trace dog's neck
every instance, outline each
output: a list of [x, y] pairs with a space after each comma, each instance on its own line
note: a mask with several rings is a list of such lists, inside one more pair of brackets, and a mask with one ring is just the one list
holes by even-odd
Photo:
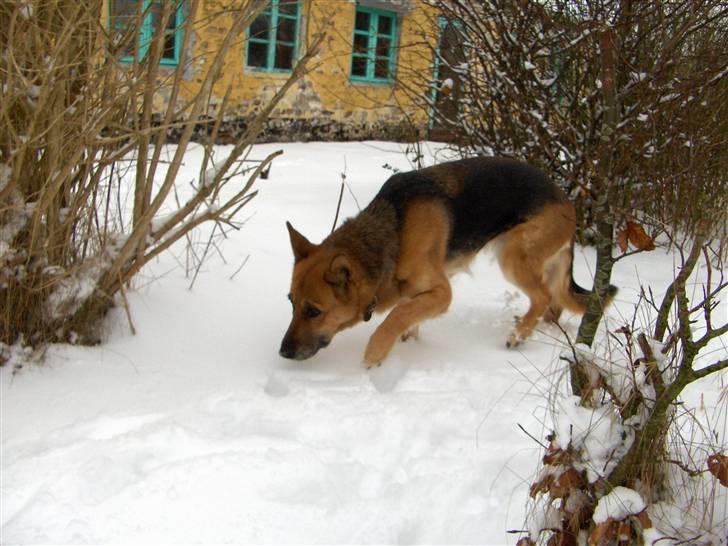
[[362, 319], [369, 320], [378, 303], [377, 295], [381, 287], [390, 283], [393, 275], [399, 252], [399, 237], [397, 229], [397, 218], [393, 207], [375, 200], [357, 216], [346, 221], [321, 244], [344, 248], [347, 256], [360, 273], [359, 297]]
[[[322, 244], [345, 248], [349, 257], [356, 262], [366, 277], [369, 284], [378, 285], [392, 275], [398, 256], [399, 244], [395, 211], [386, 204], [374, 201], [356, 217], [348, 220], [332, 233]], [[374, 226], [370, 216], [376, 218]], [[380, 210], [371, 210], [377, 206]]]

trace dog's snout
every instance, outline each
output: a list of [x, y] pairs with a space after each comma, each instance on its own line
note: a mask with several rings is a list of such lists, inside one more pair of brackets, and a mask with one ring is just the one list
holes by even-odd
[[315, 354], [321, 349], [329, 345], [330, 341], [330, 337], [322, 336], [311, 341], [297, 339], [292, 336], [287, 334], [283, 339], [279, 351], [279, 355], [284, 358], [298, 360], [304, 360], [309, 358]]
[[292, 342], [288, 339], [284, 338], [281, 345], [279, 352], [280, 356], [284, 358], [291, 359], [295, 358], [296, 352]]

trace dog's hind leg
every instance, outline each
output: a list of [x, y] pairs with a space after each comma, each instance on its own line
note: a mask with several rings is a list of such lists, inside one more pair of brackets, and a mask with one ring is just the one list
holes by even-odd
[[397, 340], [414, 329], [423, 321], [445, 312], [449, 306], [452, 296], [450, 284], [444, 268], [447, 241], [449, 234], [449, 221], [445, 211], [438, 202], [420, 202], [410, 206], [402, 230], [400, 246], [400, 253], [395, 275], [398, 284], [401, 301], [391, 311], [369, 340], [364, 357], [365, 364], [369, 367], [380, 364], [386, 357]]
[[548, 306], [543, 316], [543, 320], [547, 322], [554, 323], [558, 323], [560, 317], [563, 311], [563, 307], [553, 302]]
[[530, 259], [522, 241], [517, 237], [512, 237], [503, 248], [500, 257], [501, 267], [507, 279], [521, 289], [530, 300], [530, 306], [527, 312], [519, 321], [509, 336], [506, 343], [509, 348], [519, 344], [530, 336], [538, 320], [548, 308], [551, 302], [551, 296], [541, 277], [541, 271], [538, 267], [537, 260]]
[[504, 234], [499, 258], [500, 264], [506, 278], [520, 288], [530, 298], [530, 308], [517, 324], [507, 341], [507, 346], [511, 347], [520, 343], [529, 337], [538, 321], [542, 316], [547, 320], [557, 320], [563, 308], [563, 302], [560, 297], [561, 286], [570, 279], [570, 259], [569, 248], [575, 228], [573, 209], [570, 203], [558, 203], [546, 207], [538, 214]]

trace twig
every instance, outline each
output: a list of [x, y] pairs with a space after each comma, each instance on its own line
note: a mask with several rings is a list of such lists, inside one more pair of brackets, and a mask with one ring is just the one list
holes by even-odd
[[124, 283], [120, 280], [119, 284], [120, 288], [120, 292], [122, 296], [123, 304], [129, 325], [132, 335], [136, 335], [136, 330], [133, 322], [129, 303], [127, 298], [126, 289]]
[[344, 181], [345, 175], [342, 174], [342, 181], [339, 194], [336, 211], [334, 220], [332, 225], [331, 232], [333, 232], [335, 228], [337, 223], [341, 205], [344, 189]]
[[695, 477], [709, 471], [707, 469], [701, 470], [693, 470], [679, 460], [670, 459], [666, 459], [665, 462], [673, 464], [677, 466], [687, 474], [691, 477]]
[[338, 219], [340, 211], [346, 179], [346, 173], [347, 169], [346, 162], [346, 157], [344, 157], [344, 172], [340, 173], [341, 179], [341, 185], [337, 205], [335, 216], [331, 230], [332, 233], [336, 226]]
[[543, 449], [548, 449], [548, 447], [535, 437], [531, 434], [519, 423], [517, 423], [517, 426], [530, 438], [540, 445]]
[[720, 371], [724, 369], [728, 369], [728, 358], [723, 360], [719, 361], [700, 369], [692, 371], [692, 378], [698, 379], [706, 376], [713, 373]]
[[192, 289], [196, 281], [196, 279], [212, 245], [215, 232], [218, 228], [218, 224], [215, 223], [212, 230], [204, 249], [202, 256], [198, 260], [197, 266], [194, 273], [192, 280], [188, 288], [188, 291]]
[[229, 280], [233, 280], [236, 275], [241, 271], [248, 261], [250, 257], [249, 253], [245, 258], [241, 265], [238, 268], [229, 278]]

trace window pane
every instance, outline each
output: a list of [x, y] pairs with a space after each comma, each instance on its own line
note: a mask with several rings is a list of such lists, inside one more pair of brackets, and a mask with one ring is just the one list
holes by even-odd
[[112, 0], [111, 5], [111, 14], [112, 18], [127, 18], [134, 17], [137, 12], [137, 0]]
[[167, 29], [168, 31], [172, 31], [176, 30], [177, 26], [177, 15], [176, 10], [173, 10], [171, 14], [167, 23]]
[[358, 30], [369, 31], [369, 23], [370, 15], [365, 12], [356, 12], [355, 27]]
[[[149, 30], [150, 34], [154, 33], [159, 26], [162, 16], [162, 6], [159, 2], [155, 2], [150, 5], [149, 10], [151, 17], [151, 27]], [[170, 8], [170, 19], [174, 24], [174, 10]]]
[[279, 0], [279, 13], [284, 14], [293, 15], [297, 15], [298, 9], [298, 0]]
[[296, 19], [280, 18], [278, 20], [277, 36], [277, 40], [283, 42], [294, 43], [296, 36]]
[[366, 54], [368, 47], [368, 36], [361, 34], [354, 34], [354, 45], [353, 52], [357, 54]]
[[353, 76], [366, 77], [367, 58], [365, 57], [354, 56], [352, 59], [352, 67], [351, 72]]
[[162, 59], [172, 60], [176, 60], [176, 33], [169, 33], [165, 36], [162, 55]]
[[387, 59], [377, 58], [375, 62], [374, 75], [375, 78], [383, 79], [387, 79], [390, 77], [389, 70], [389, 60]]
[[[165, 34], [162, 52], [162, 59], [176, 61], [176, 32], [177, 17], [176, 10], [177, 2], [169, 2], [170, 10], [169, 16], [166, 22], [165, 29]], [[161, 2], [155, 2], [150, 6], [151, 18], [151, 26], [148, 30], [151, 39], [157, 31], [162, 20], [163, 12], [163, 7]]]
[[378, 33], [388, 35], [388, 36], [392, 34], [392, 28], [393, 18], [388, 16], [384, 16], [380, 15], [378, 19]]
[[129, 56], [133, 55], [135, 38], [126, 33], [136, 33], [138, 30], [137, 10], [138, 6], [137, 0], [112, 0], [110, 7], [111, 17], [111, 30], [115, 36], [116, 43], [120, 43], [121, 40], [125, 40], [122, 56]]
[[258, 16], [251, 25], [250, 30], [250, 37], [257, 38], [263, 40], [269, 40], [270, 16], [264, 14]]
[[383, 38], [379, 37], [377, 41], [376, 52], [376, 56], [389, 57], [390, 54], [391, 40], [387, 38]]
[[280, 69], [291, 69], [293, 65], [293, 53], [294, 49], [293, 46], [278, 44], [276, 47], [274, 67]]
[[254, 67], [266, 67], [267, 61], [268, 44], [265, 43], [249, 42], [248, 47], [248, 54], [247, 65]]

